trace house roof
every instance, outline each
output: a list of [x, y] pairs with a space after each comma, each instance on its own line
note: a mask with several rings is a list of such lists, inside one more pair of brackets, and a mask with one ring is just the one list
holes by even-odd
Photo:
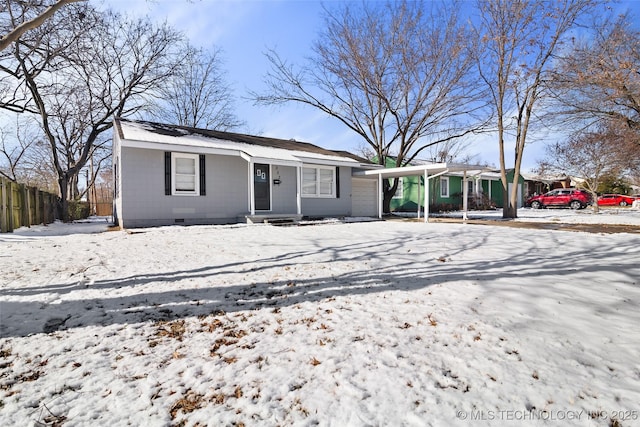
[[455, 176], [463, 176], [466, 171], [466, 176], [469, 178], [473, 177], [477, 177], [481, 179], [490, 180], [497, 180], [501, 179], [501, 172], [496, 170], [488, 169], [471, 169], [464, 171], [454, 171], [449, 174]]
[[383, 178], [395, 178], [411, 176], [419, 176], [426, 173], [432, 176], [438, 174], [462, 172], [467, 171], [476, 171], [482, 166], [451, 163], [434, 163], [432, 164], [428, 164], [372, 170], [363, 171], [354, 173], [354, 176], [358, 176], [370, 178], [380, 177]]
[[357, 167], [377, 167], [367, 160], [345, 151], [333, 151], [305, 142], [226, 132], [141, 121], [118, 118], [114, 120], [114, 126], [123, 146], [154, 149], [173, 150], [188, 150], [192, 152], [234, 155], [251, 158], [255, 162], [277, 162], [281, 164], [298, 165], [302, 163], [316, 163]]
[[564, 181], [572, 178], [566, 175], [544, 175], [546, 176], [530, 173], [521, 173], [525, 180], [532, 181], [537, 181], [545, 183], [549, 183], [561, 181]]

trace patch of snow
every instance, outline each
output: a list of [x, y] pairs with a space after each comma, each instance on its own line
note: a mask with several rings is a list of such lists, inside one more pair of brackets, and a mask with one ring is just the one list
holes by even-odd
[[[321, 223], [300, 228], [259, 225], [165, 227], [96, 233], [107, 226], [94, 222], [26, 228], [0, 237], [0, 425], [233, 425], [501, 425], [505, 424], [607, 426], [615, 419], [623, 426], [638, 425], [640, 394], [640, 235], [622, 233], [609, 235], [459, 224], [408, 222]], [[560, 210], [531, 212], [541, 220], [572, 220]], [[621, 219], [623, 215], [607, 214], [593, 217]], [[578, 219], [590, 215], [566, 210]]]
[[[577, 210], [558, 208], [539, 209], [523, 208], [518, 208], [518, 217], [514, 221], [527, 222], [547, 222], [581, 224], [610, 224], [633, 225], [640, 225], [640, 212], [627, 207], [623, 208], [606, 208], [600, 207], [599, 212], [595, 213], [592, 208]], [[502, 209], [495, 210], [473, 211], [468, 211], [467, 215], [468, 219], [491, 220], [502, 221]], [[457, 212], [439, 213], [432, 213], [430, 217], [440, 217], [463, 218], [463, 211], [455, 211]]]

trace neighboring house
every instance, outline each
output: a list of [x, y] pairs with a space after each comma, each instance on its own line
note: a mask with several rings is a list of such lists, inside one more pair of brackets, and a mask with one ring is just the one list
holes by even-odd
[[569, 188], [576, 184], [572, 182], [572, 178], [566, 175], [552, 176], [544, 176], [533, 174], [522, 174], [524, 178], [525, 194], [525, 199], [535, 195], [539, 195], [559, 188]]
[[[429, 197], [429, 211], [446, 210], [458, 210], [463, 208], [463, 184], [466, 179], [468, 204], [469, 208], [503, 207], [503, 198], [502, 185], [499, 171], [484, 170], [476, 168], [470, 168], [465, 171], [446, 172], [440, 176], [430, 180]], [[399, 211], [412, 212], [417, 210], [419, 199], [422, 209], [424, 205], [425, 188], [423, 176], [408, 176], [400, 178], [397, 190], [391, 202], [391, 211]], [[518, 186], [518, 207], [522, 207], [524, 199], [523, 194], [523, 186], [524, 180], [521, 176]], [[386, 167], [395, 167], [395, 159], [388, 159]], [[513, 177], [513, 169], [507, 172], [507, 179], [511, 184]]]
[[221, 224], [241, 222], [261, 222], [267, 219], [299, 219], [303, 217], [342, 216], [378, 216], [378, 180], [352, 177], [355, 172], [379, 168], [366, 160], [347, 152], [327, 150], [309, 143], [130, 120], [116, 119], [114, 125], [113, 158], [115, 187], [114, 192], [114, 221], [123, 228], [181, 224]]

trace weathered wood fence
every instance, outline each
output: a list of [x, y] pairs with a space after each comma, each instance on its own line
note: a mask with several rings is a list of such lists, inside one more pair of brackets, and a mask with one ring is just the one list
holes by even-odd
[[19, 227], [52, 223], [57, 217], [56, 213], [59, 199], [57, 195], [39, 190], [35, 187], [31, 187], [13, 182], [0, 176], [0, 232], [3, 233], [11, 232]]

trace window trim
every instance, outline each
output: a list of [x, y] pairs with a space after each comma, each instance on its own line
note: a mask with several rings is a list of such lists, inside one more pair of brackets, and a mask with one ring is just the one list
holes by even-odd
[[[336, 190], [337, 186], [337, 179], [336, 168], [331, 166], [309, 165], [301, 166], [300, 183], [301, 198], [337, 198], [337, 194]], [[315, 193], [304, 193], [304, 169], [313, 169], [315, 172]], [[322, 181], [320, 179], [320, 170], [330, 171], [331, 173], [332, 185], [330, 194], [321, 194], [320, 189]], [[311, 184], [309, 180], [308, 184]]]
[[467, 179], [467, 198], [471, 198], [476, 196], [476, 190], [477, 186], [476, 185], [476, 181], [473, 179]]
[[392, 199], [397, 200], [403, 200], [404, 198], [404, 179], [403, 177], [399, 177], [394, 179], [398, 180], [398, 185], [396, 191], [393, 196]]
[[[200, 156], [197, 154], [185, 153], [171, 152], [171, 195], [176, 196], [200, 196]], [[182, 159], [183, 157], [194, 161], [194, 190], [176, 190], [176, 180], [177, 168], [176, 163], [177, 159]]]
[[[448, 176], [441, 176], [440, 179], [440, 197], [443, 198], [449, 198], [450, 196], [450, 181]], [[442, 182], [446, 182], [446, 188], [443, 188]], [[442, 190], [446, 189], [446, 192]]]

